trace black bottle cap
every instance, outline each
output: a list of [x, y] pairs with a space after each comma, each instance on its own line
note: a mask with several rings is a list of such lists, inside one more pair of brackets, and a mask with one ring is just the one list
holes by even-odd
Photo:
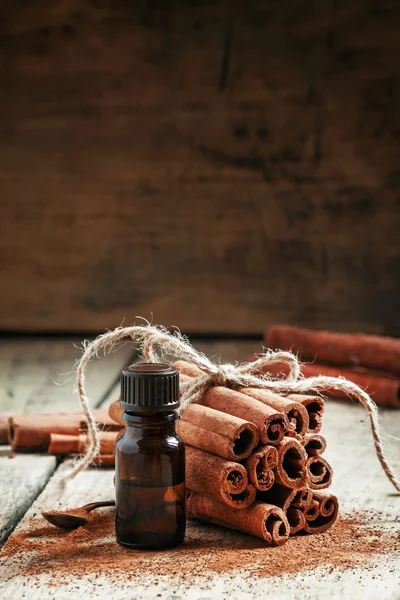
[[142, 413], [157, 413], [161, 412], [172, 411], [178, 408], [180, 404], [179, 397], [179, 374], [176, 368], [170, 365], [158, 363], [139, 363], [122, 369], [121, 376], [121, 386], [120, 405], [123, 410]]

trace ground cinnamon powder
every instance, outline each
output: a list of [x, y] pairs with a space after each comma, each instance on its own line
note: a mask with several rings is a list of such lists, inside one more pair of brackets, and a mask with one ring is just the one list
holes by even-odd
[[349, 515], [340, 517], [331, 530], [319, 535], [301, 535], [290, 538], [287, 544], [280, 547], [269, 547], [257, 538], [240, 534], [218, 527], [193, 521], [189, 522], [185, 543], [178, 548], [163, 552], [131, 551], [120, 546], [115, 542], [114, 509], [106, 509], [92, 514], [89, 523], [71, 532], [66, 532], [49, 525], [40, 517], [29, 519], [24, 530], [13, 534], [2, 550], [0, 556], [12, 557], [17, 562], [19, 574], [35, 576], [45, 573], [50, 573], [54, 584], [66, 583], [76, 576], [95, 575], [106, 577], [112, 582], [124, 581], [144, 575], [168, 576], [173, 584], [175, 578], [182, 582], [200, 576], [209, 580], [217, 573], [224, 574], [239, 571], [246, 577], [246, 567], [250, 576], [268, 577], [297, 572], [323, 566], [329, 571], [333, 568], [344, 570], [360, 566], [365, 567], [399, 551], [399, 534], [385, 526], [377, 526], [377, 519], [384, 522], [386, 516], [373, 511], [356, 512]]

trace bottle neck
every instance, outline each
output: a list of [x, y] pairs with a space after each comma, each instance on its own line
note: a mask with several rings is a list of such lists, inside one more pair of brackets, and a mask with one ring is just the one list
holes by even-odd
[[175, 411], [164, 413], [146, 414], [134, 413], [129, 411], [125, 411], [124, 418], [126, 425], [126, 431], [133, 436], [139, 435], [142, 437], [155, 437], [166, 436], [175, 434], [175, 422], [178, 416]]

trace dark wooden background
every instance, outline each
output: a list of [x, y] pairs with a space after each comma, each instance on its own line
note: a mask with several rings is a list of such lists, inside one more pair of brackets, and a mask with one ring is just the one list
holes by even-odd
[[398, 140], [400, 133], [398, 66], [400, 62], [399, 3], [394, 0], [338, 0], [158, 1], [4, 0], [0, 10], [0, 200], [0, 329], [40, 331], [99, 331], [140, 315], [193, 332], [259, 333], [272, 322], [288, 322], [308, 326], [400, 334], [400, 169]]

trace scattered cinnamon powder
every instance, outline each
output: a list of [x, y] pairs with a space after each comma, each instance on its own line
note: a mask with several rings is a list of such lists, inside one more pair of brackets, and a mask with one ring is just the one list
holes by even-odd
[[179, 548], [162, 552], [128, 550], [115, 543], [114, 510], [94, 513], [86, 525], [71, 532], [65, 532], [49, 525], [41, 518], [31, 519], [23, 531], [16, 532], [8, 541], [0, 554], [8, 560], [12, 557], [20, 575], [38, 576], [44, 573], [51, 573], [53, 583], [61, 584], [83, 575], [96, 575], [106, 577], [112, 582], [124, 581], [144, 575], [168, 576], [172, 582], [177, 578], [181, 583], [197, 575], [209, 580], [217, 573], [225, 574], [239, 572], [245, 577], [247, 567], [251, 576], [268, 577], [314, 569], [322, 566], [344, 570], [359, 566], [366, 567], [388, 555], [399, 553], [400, 537], [391, 526], [377, 524], [377, 518], [384, 517], [371, 510], [340, 517], [331, 530], [319, 535], [301, 535], [290, 538], [287, 544], [280, 547], [269, 547], [256, 538], [195, 521], [189, 521], [185, 543]]

